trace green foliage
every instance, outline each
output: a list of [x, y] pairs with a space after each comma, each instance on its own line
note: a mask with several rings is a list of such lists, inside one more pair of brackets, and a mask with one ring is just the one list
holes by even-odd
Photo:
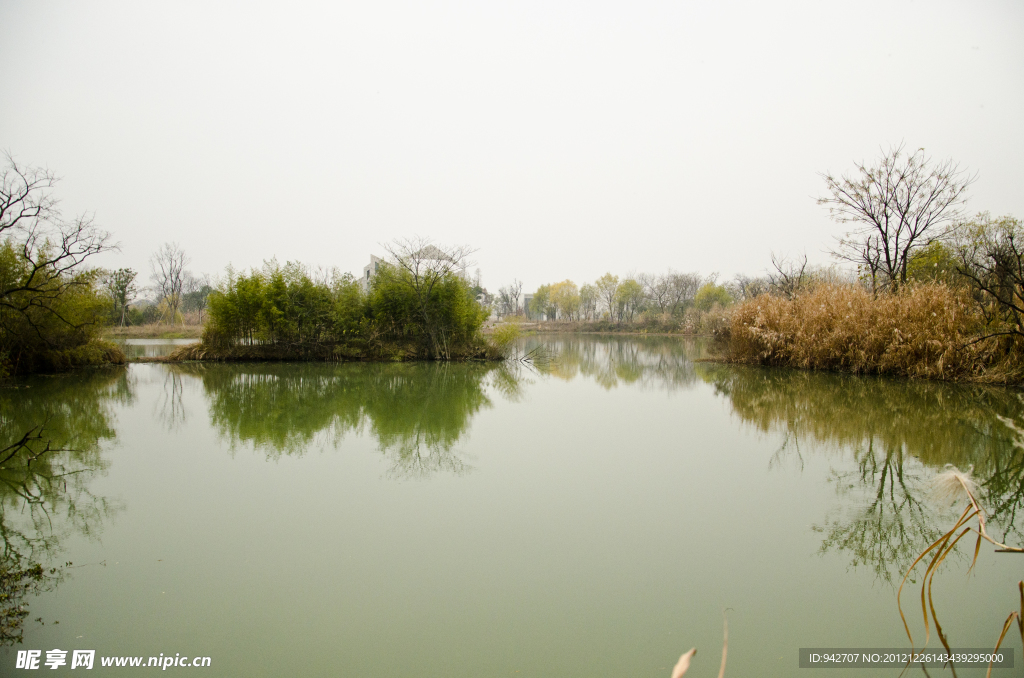
[[950, 285], [958, 280], [956, 272], [956, 260], [952, 249], [941, 241], [936, 240], [924, 247], [916, 250], [909, 257], [907, 263], [907, 279], [918, 282], [944, 282]]
[[517, 319], [504, 322], [496, 326], [491, 334], [488, 349], [492, 357], [497, 357], [505, 358], [510, 357], [515, 349], [515, 346], [522, 334], [520, 324]]
[[50, 271], [44, 279], [34, 269], [13, 239], [7, 238], [0, 246], [0, 288], [6, 290], [0, 308], [0, 373], [25, 373], [41, 371], [56, 371], [95, 362], [124, 362], [124, 357], [116, 347], [98, 342], [98, 333], [108, 312], [109, 302], [99, 292], [100, 274], [93, 270], [60, 272]]
[[434, 358], [467, 357], [480, 351], [483, 346], [479, 332], [487, 313], [476, 300], [469, 282], [454, 273], [447, 273], [426, 284], [420, 284], [408, 270], [385, 264], [380, 267], [373, 281], [369, 296], [369, 308], [375, 329], [386, 339], [412, 345], [420, 356]]
[[96, 337], [98, 326], [106, 318], [108, 302], [99, 294], [99, 272], [86, 269], [84, 263], [91, 256], [109, 249], [108, 235], [94, 226], [90, 218], [83, 216], [65, 221], [57, 207], [57, 200], [49, 193], [58, 179], [47, 170], [18, 164], [10, 154], [4, 154], [6, 162], [0, 169], [0, 375], [56, 369], [63, 365], [74, 363], [88, 355], [104, 355], [106, 350], [83, 351]]
[[[479, 331], [486, 314], [473, 297], [468, 283], [454, 273], [439, 278], [423, 296], [418, 295], [406, 272], [387, 265], [380, 266], [368, 295], [350, 275], [333, 272], [315, 278], [305, 266], [290, 262], [282, 266], [273, 261], [243, 275], [230, 270], [225, 281], [209, 296], [209, 320], [203, 334], [203, 350], [253, 347], [275, 357], [343, 358], [368, 356], [465, 357], [479, 353], [484, 347]], [[244, 355], [257, 358], [252, 350]]]
[[634, 315], [640, 310], [643, 303], [644, 293], [642, 285], [636, 280], [632, 278], [627, 278], [616, 288], [614, 299], [617, 318], [621, 321], [632, 322]]
[[111, 304], [111, 321], [124, 326], [127, 320], [128, 306], [137, 294], [137, 287], [135, 283], [137, 272], [129, 268], [121, 268], [103, 275], [102, 282]]
[[546, 284], [540, 286], [535, 292], [530, 302], [530, 306], [529, 310], [531, 317], [542, 319], [554, 319], [555, 310], [551, 302], [551, 286]]
[[694, 301], [695, 307], [701, 311], [708, 312], [716, 305], [723, 307], [730, 305], [733, 300], [731, 295], [725, 286], [709, 282], [701, 287], [697, 292]]
[[987, 213], [980, 213], [972, 220], [958, 226], [953, 240], [957, 273], [969, 284], [973, 296], [986, 320], [986, 335], [1009, 337], [1007, 348], [1019, 354], [1024, 353], [1024, 222], [1009, 215], [996, 218]]
[[226, 347], [237, 343], [250, 344], [284, 345], [307, 348], [346, 340], [366, 311], [358, 285], [351, 277], [332, 274], [323, 280], [314, 281], [306, 267], [290, 262], [282, 266], [271, 260], [260, 270], [253, 270], [248, 274], [237, 274], [229, 269], [226, 280], [209, 295], [209, 322], [204, 333], [204, 342]]
[[561, 281], [550, 286], [550, 298], [551, 304], [556, 310], [557, 315], [566, 320], [578, 320], [581, 303], [581, 299], [579, 291], [576, 285], [570, 280]]

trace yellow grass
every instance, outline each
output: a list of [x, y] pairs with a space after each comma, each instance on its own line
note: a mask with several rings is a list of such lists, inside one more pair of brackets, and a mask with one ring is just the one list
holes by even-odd
[[860, 373], [890, 374], [921, 378], [1001, 382], [1019, 382], [1024, 373], [1021, 347], [1010, 338], [977, 340], [987, 331], [984, 320], [968, 292], [941, 284], [922, 284], [877, 297], [855, 285], [824, 285], [791, 299], [763, 295], [734, 307], [728, 335], [728, 359], [738, 362]]

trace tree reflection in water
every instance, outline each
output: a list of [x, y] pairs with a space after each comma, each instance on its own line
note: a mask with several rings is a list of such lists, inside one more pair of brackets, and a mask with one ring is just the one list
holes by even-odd
[[823, 533], [822, 552], [843, 551], [851, 555], [853, 566], [869, 565], [880, 578], [892, 583], [925, 547], [949, 528], [949, 510], [928, 500], [929, 481], [948, 464], [972, 470], [983, 490], [983, 501], [990, 513], [990, 520], [1008, 536], [1020, 541], [1022, 524], [1017, 515], [1024, 499], [1024, 444], [1013, 427], [1024, 420], [1024, 405], [1016, 392], [1001, 388], [805, 372], [792, 370], [753, 368], [701, 363], [696, 366], [700, 377], [728, 399], [739, 418], [763, 432], [782, 432], [786, 438], [773, 463], [795, 452], [799, 459], [801, 439], [815, 443], [816, 448], [854, 457], [856, 471], [833, 471], [831, 480], [844, 500], [842, 509], [815, 528]]
[[[703, 344], [671, 337], [606, 337], [557, 335], [526, 338], [523, 352], [542, 346], [552, 359], [540, 369], [556, 379], [591, 378], [607, 390], [621, 385], [669, 391], [692, 388], [702, 380], [728, 399], [738, 418], [761, 431], [782, 433], [784, 441], [769, 465], [801, 463], [805, 453], [836, 455], [842, 459], [830, 477], [843, 501], [817, 528], [823, 534], [821, 552], [847, 552], [856, 566], [870, 566], [879, 577], [891, 582], [946, 524], [949, 515], [927, 499], [927, 483], [946, 463], [975, 471], [993, 526], [1004, 531], [1003, 540], [1021, 541], [1020, 507], [1024, 501], [1024, 436], [1013, 429], [1024, 422], [1024, 405], [1016, 393], [1008, 389], [721, 365], [694, 361], [703, 351]], [[169, 369], [198, 376], [210, 401], [211, 419], [231, 445], [248, 444], [270, 456], [301, 455], [314, 444], [338, 444], [348, 431], [370, 432], [390, 462], [389, 475], [399, 478], [422, 477], [439, 472], [461, 474], [471, 470], [458, 445], [475, 414], [490, 406], [493, 393], [512, 400], [521, 398], [528, 370], [492, 364], [416, 364], [342, 364], [180, 365]]]
[[111, 408], [114, 403], [129, 403], [134, 397], [126, 368], [96, 370], [72, 376], [32, 379], [16, 387], [0, 388], [0, 565], [0, 645], [22, 641], [23, 621], [28, 614], [24, 596], [57, 586], [64, 575], [64, 568], [56, 564], [63, 540], [73, 532], [93, 537], [117, 507], [108, 499], [93, 494], [88, 487], [92, 478], [108, 466], [101, 453], [101, 441], [114, 439]]
[[438, 472], [462, 474], [472, 469], [456, 446], [479, 411], [491, 406], [490, 390], [510, 399], [519, 399], [526, 374], [522, 367], [491, 363], [327, 364], [264, 364], [236, 365], [206, 364], [181, 365], [170, 368], [200, 377], [210, 403], [211, 420], [233, 448], [240, 444], [251, 445], [273, 459], [282, 455], [299, 456], [317, 444], [338, 445], [347, 432], [370, 432], [391, 463], [388, 475], [397, 478], [425, 477]]
[[704, 341], [671, 337], [650, 337], [558, 334], [528, 337], [525, 343], [525, 352], [541, 346], [551, 358], [543, 370], [557, 378], [569, 381], [579, 376], [591, 378], [605, 389], [611, 389], [623, 384], [648, 389], [674, 390], [694, 387], [697, 381], [693, 359], [704, 352]]

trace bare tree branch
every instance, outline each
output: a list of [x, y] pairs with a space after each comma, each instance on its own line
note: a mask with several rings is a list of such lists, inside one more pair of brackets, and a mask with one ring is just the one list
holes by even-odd
[[920, 149], [912, 153], [904, 153], [904, 144], [885, 151], [875, 167], [858, 162], [853, 176], [837, 176], [827, 173], [822, 174], [829, 195], [817, 199], [818, 204], [827, 206], [831, 217], [838, 222], [855, 224], [853, 230], [841, 237], [834, 255], [838, 258], [866, 266], [874, 283], [881, 274], [885, 286], [906, 283], [907, 263], [912, 251], [945, 236], [949, 227], [961, 217], [967, 189], [976, 180], [976, 175], [969, 175], [950, 159], [936, 164]]

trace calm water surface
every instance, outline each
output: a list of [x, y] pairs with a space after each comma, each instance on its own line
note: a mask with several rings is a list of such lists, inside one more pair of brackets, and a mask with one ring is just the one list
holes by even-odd
[[[15, 459], [0, 469], [4, 558], [54, 567], [44, 593], [28, 596], [23, 649], [95, 649], [98, 655], [203, 655], [212, 657], [211, 676], [667, 676], [682, 650], [700, 648], [690, 676], [717, 676], [725, 611], [729, 621], [728, 676], [794, 676], [798, 647], [907, 647], [894, 590], [913, 557], [953, 523], [960, 509], [931, 500], [927, 482], [948, 463], [974, 469], [997, 536], [1021, 543], [1024, 461], [1012, 421], [1024, 426], [1024, 407], [1016, 391], [694, 363], [703, 347], [671, 338], [539, 338], [554, 359], [541, 366], [354, 364], [132, 365], [125, 369], [36, 378], [0, 392], [0, 447], [43, 422], [54, 450], [27, 466]], [[974, 575], [965, 576], [972, 544], [936, 577], [935, 596], [943, 626], [957, 647], [992, 647], [1016, 598], [1024, 557], [983, 548]], [[0, 674], [14, 673], [14, 649], [0, 649]], [[909, 617], [918, 643], [924, 635], [919, 615]], [[1016, 669], [994, 675], [1022, 675], [1019, 643]], [[900, 673], [857, 669], [858, 677]], [[918, 588], [904, 594], [911, 612]], [[146, 670], [106, 669], [125, 676]]]
[[174, 339], [160, 338], [115, 338], [114, 341], [120, 345], [125, 353], [129, 358], [152, 357], [168, 355], [182, 346], [198, 343], [200, 339], [192, 338], [178, 338]]

